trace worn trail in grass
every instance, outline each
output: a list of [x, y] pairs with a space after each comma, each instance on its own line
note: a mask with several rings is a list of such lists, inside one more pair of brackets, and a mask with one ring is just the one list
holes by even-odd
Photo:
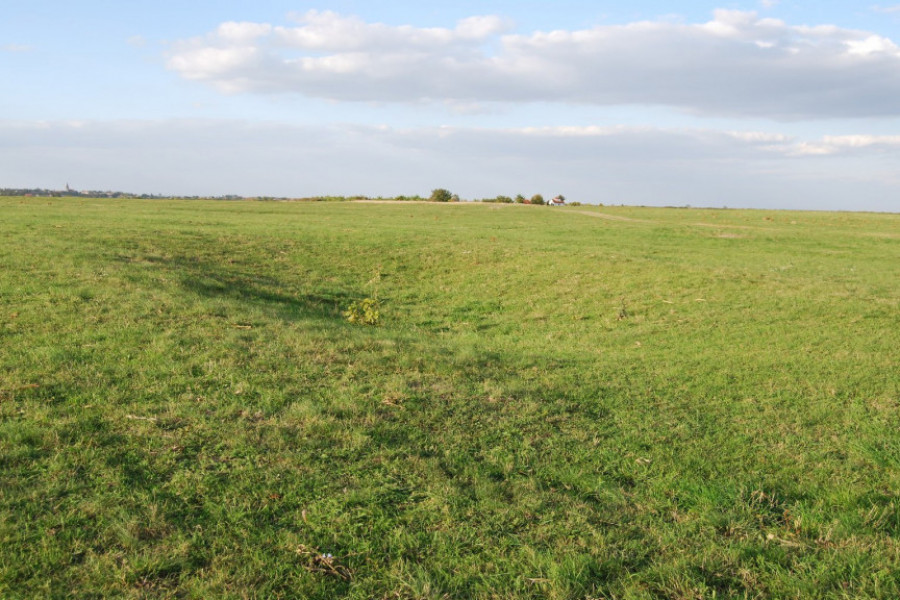
[[[900, 372], [900, 215], [502, 206], [108, 201], [6, 199], [0, 207], [0, 597], [269, 598], [893, 598], [899, 596]], [[364, 297], [380, 300], [380, 327], [348, 324], [341, 311]]]

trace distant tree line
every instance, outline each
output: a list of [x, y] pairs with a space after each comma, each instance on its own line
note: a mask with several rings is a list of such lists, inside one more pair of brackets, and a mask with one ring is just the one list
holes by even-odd
[[[15, 197], [62, 197], [85, 198], [125, 198], [148, 199], [199, 199], [208, 197], [196, 196], [167, 195], [159, 194], [140, 194], [128, 192], [101, 190], [75, 190], [71, 189], [59, 190], [40, 188], [0, 188], [0, 196]], [[228, 200], [243, 199], [243, 197], [235, 195], [214, 196], [214, 199], [223, 199]]]
[[[495, 197], [477, 199], [473, 200], [475, 202], [512, 204], [510, 203], [541, 205], [549, 204], [541, 194], [535, 194], [530, 197], [518, 193], [514, 198], [506, 195], [499, 195]], [[428, 200], [434, 202], [453, 202], [460, 201], [458, 196], [443, 188], [438, 188], [433, 190]], [[565, 197], [561, 194], [556, 197], [565, 201]], [[578, 205], [581, 203], [571, 201], [571, 205]]]
[[[0, 188], [0, 196], [37, 197], [123, 198], [148, 199], [186, 199], [239, 200], [262, 201], [327, 202], [366, 201], [407, 201], [452, 203], [461, 201], [459, 196], [444, 188], [435, 188], [427, 198], [417, 195], [379, 196], [354, 195], [350, 196], [329, 195], [298, 197], [255, 196], [249, 197], [232, 194], [216, 196], [194, 196], [149, 194], [139, 194], [117, 191], [83, 190], [79, 191], [70, 189], [56, 190], [41, 188]], [[534, 194], [530, 198], [518, 193], [514, 198], [504, 195], [488, 198], [474, 199], [473, 202], [491, 203], [544, 205], [548, 203], [541, 194]]]
[[40, 188], [0, 188], [0, 196], [23, 196], [46, 197], [90, 197], [99, 198], [106, 197], [110, 198], [129, 197], [140, 197], [136, 195], [124, 192], [114, 191], [102, 191], [96, 190], [86, 191], [84, 190], [80, 191], [68, 189], [66, 190], [56, 190]]

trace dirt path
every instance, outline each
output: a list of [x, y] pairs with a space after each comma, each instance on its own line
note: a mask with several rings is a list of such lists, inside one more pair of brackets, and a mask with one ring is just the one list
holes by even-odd
[[[695, 222], [691, 223], [668, 223], [674, 225], [692, 226], [721, 229], [756, 230], [759, 231], [775, 231], [775, 228], [760, 226], [724, 224], [700, 222]], [[650, 223], [662, 223], [663, 221], [643, 219], [638, 219], [605, 213], [584, 211], [570, 211], [566, 212], [572, 212], [583, 215], [607, 220], [623, 222]]]
[[[640, 223], [663, 223], [664, 221], [645, 219], [640, 219], [605, 213], [582, 210], [573, 210], [567, 207], [563, 214], [577, 214], [610, 221]], [[710, 228], [765, 231], [776, 231], [776, 228], [761, 226], [708, 223], [704, 222], [694, 222], [692, 223], [668, 223], [672, 225], [678, 225]], [[353, 200], [353, 202], [378, 204], [436, 204], [427, 200]], [[447, 203], [442, 205], [465, 206], [480, 206], [485, 204], [478, 202], [459, 202], [457, 203]], [[493, 208], [519, 208], [524, 205], [508, 204], [488, 204]]]
[[604, 213], [584, 211], [577, 210], [579, 211], [568, 210], [566, 212], [579, 214], [592, 217], [615, 221], [626, 222], [635, 222], [650, 223], [655, 222], [650, 220], [638, 219]]

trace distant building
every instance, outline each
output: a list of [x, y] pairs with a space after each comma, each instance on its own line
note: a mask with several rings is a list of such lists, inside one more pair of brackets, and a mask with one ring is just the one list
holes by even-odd
[[564, 196], [560, 195], [555, 197], [549, 202], [550, 207], [551, 206], [564, 206], [565, 204], [565, 200]]

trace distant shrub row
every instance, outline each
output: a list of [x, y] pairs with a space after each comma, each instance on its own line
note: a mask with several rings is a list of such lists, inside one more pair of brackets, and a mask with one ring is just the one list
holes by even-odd
[[[523, 204], [544, 205], [548, 203], [541, 194], [535, 194], [529, 198], [519, 193], [513, 198], [505, 195], [501, 195], [491, 198], [476, 199], [475, 202], [512, 204], [513, 203]], [[434, 189], [428, 200], [435, 202], [452, 202], [459, 201], [459, 197], [447, 190], [442, 188]], [[556, 197], [564, 203], [566, 198], [560, 194]], [[577, 202], [572, 202], [571, 205], [581, 205]]]
[[493, 203], [508, 203], [529, 204], [542, 205], [547, 204], [541, 194], [536, 194], [527, 199], [522, 193], [513, 198], [508, 196], [500, 195], [494, 198], [486, 198], [479, 200], [480, 202]]
[[[444, 188], [435, 188], [427, 198], [417, 195], [401, 195], [390, 197], [377, 196], [373, 197], [363, 195], [347, 196], [318, 196], [294, 198], [255, 197], [250, 199], [264, 201], [290, 200], [304, 202], [331, 202], [354, 201], [386, 201], [435, 202], [448, 203], [461, 201], [458, 195]], [[540, 194], [535, 194], [530, 197], [519, 194], [514, 197], [502, 195], [489, 198], [474, 199], [473, 202], [510, 204], [515, 203], [521, 204], [544, 205], [553, 203], [547, 200]], [[559, 194], [556, 198], [565, 202], [565, 198]], [[568, 202], [569, 205], [578, 206], [579, 202]]]
[[[93, 192], [59, 191], [40, 189], [24, 189], [0, 188], [0, 196], [49, 197], [71, 196], [75, 197], [110, 198], [169, 199], [237, 200], [264, 201], [324, 202], [370, 201], [400, 201], [461, 202], [459, 196], [443, 188], [434, 189], [428, 199], [418, 195], [381, 196], [373, 197], [363, 195], [344, 196], [330, 195], [299, 197], [255, 196], [226, 195], [218, 196], [190, 196], [138, 195], [119, 192]], [[473, 202], [496, 203], [511, 203], [545, 205], [550, 203], [540, 194], [535, 194], [529, 198], [519, 193], [514, 198], [502, 195], [491, 198], [474, 199]], [[569, 205], [579, 205], [579, 202], [570, 202]], [[563, 198], [560, 194], [557, 198]]]

